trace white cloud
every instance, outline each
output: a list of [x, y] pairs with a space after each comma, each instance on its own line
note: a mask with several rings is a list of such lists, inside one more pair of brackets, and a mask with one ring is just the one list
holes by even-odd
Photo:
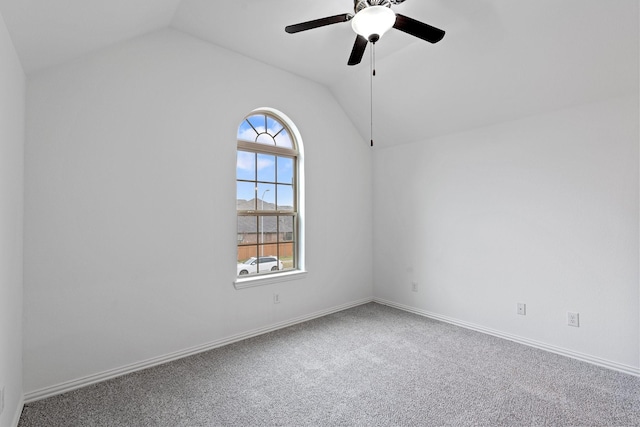
[[[253, 171], [254, 168], [255, 154], [250, 152], [238, 151], [237, 160], [237, 168], [244, 171]], [[275, 158], [271, 156], [259, 156], [257, 166], [258, 170], [262, 170], [267, 168], [271, 168], [275, 166]]]
[[262, 170], [268, 168], [273, 167], [275, 164], [274, 158], [268, 157], [270, 158], [260, 157], [259, 156], [258, 165], [258, 170]]
[[253, 129], [249, 127], [250, 128], [239, 129], [239, 131], [237, 137], [240, 140], [254, 142], [256, 137], [256, 133]]
[[255, 155], [252, 153], [242, 151], [238, 151], [237, 158], [237, 168], [241, 170], [248, 171], [252, 171], [254, 167], [254, 163]]

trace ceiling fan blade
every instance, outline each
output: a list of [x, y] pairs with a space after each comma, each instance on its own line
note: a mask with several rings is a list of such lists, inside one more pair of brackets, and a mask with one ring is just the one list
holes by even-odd
[[396, 14], [396, 20], [393, 26], [394, 28], [429, 42], [432, 43], [437, 43], [444, 37], [445, 31], [400, 14]]
[[348, 65], [351, 66], [359, 64], [361, 61], [365, 52], [366, 47], [368, 43], [367, 39], [358, 34], [352, 50], [351, 54], [349, 58]]
[[346, 13], [342, 14], [301, 23], [287, 26], [285, 29], [286, 32], [291, 34], [312, 29], [328, 25], [345, 22], [350, 20], [353, 18], [353, 14]]

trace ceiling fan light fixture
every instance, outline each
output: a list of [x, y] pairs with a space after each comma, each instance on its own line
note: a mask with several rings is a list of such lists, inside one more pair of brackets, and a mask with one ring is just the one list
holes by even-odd
[[383, 6], [370, 6], [358, 12], [351, 21], [353, 30], [358, 34], [362, 36], [369, 41], [374, 43], [380, 39], [388, 30], [392, 28], [396, 20], [396, 15], [389, 7]]

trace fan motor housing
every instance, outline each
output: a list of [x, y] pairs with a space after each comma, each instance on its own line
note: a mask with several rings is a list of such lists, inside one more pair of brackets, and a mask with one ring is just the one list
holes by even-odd
[[355, 13], [356, 13], [367, 7], [374, 6], [385, 6], [390, 7], [391, 4], [401, 4], [406, 0], [354, 0], [354, 9]]
[[[354, 0], [354, 10], [356, 14], [362, 10], [368, 7], [377, 6], [383, 6], [390, 7], [392, 3], [397, 4], [399, 1], [387, 0]], [[401, 0], [401, 2], [405, 0]]]

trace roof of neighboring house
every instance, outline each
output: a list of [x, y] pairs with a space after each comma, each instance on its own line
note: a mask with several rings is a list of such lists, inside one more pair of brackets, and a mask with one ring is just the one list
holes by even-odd
[[[238, 216], [238, 233], [258, 233], [258, 225], [257, 221], [260, 221], [260, 225], [263, 233], [289, 232], [293, 232], [293, 222], [290, 215], [284, 214], [281, 216], [265, 216], [258, 219], [253, 216]], [[255, 210], [256, 205], [256, 199], [247, 200], [237, 199], [237, 210]], [[275, 211], [275, 204], [263, 201], [258, 198], [257, 203], [259, 207], [265, 206], [260, 210]], [[283, 210], [293, 210], [290, 206], [280, 208]]]

